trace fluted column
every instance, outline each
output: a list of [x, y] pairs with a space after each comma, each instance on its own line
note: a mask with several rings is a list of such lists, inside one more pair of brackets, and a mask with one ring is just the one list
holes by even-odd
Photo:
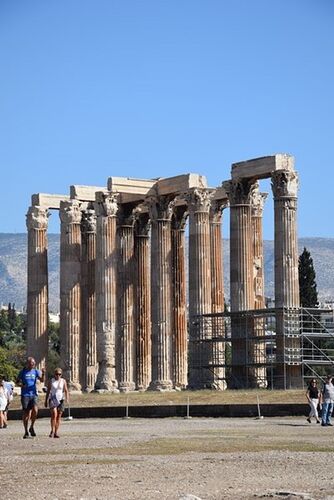
[[299, 296], [298, 257], [297, 222], [297, 206], [298, 174], [293, 171], [276, 171], [272, 177], [272, 186], [274, 197], [275, 227], [275, 308], [289, 308], [290, 310], [284, 317], [282, 313], [278, 313], [276, 321], [277, 355], [278, 370], [276, 382], [277, 387], [301, 387], [301, 364], [294, 365], [289, 363], [298, 362], [298, 353], [300, 353], [300, 346], [299, 326], [295, 322], [295, 330], [290, 327], [293, 319], [298, 318], [298, 309], [300, 305]]
[[80, 225], [81, 221], [81, 215], [80, 204], [78, 200], [60, 201], [61, 236], [60, 255], [60, 323], [61, 357], [65, 376], [70, 390], [81, 390], [80, 377], [80, 361], [81, 299], [81, 231]]
[[210, 313], [212, 308], [211, 285], [210, 233], [209, 213], [211, 202], [211, 192], [206, 189], [195, 189], [187, 195], [189, 214], [189, 316], [190, 334], [189, 357], [189, 377], [188, 384], [190, 388], [204, 388], [213, 386], [212, 356], [212, 349], [211, 332], [208, 332], [199, 325], [196, 315]]
[[151, 357], [152, 353], [151, 344], [151, 277], [150, 254], [150, 236], [149, 238], [150, 224], [148, 214], [143, 214], [138, 216], [135, 227], [135, 251], [136, 273], [136, 311], [135, 315], [136, 321], [136, 349], [137, 353], [136, 360], [136, 389], [140, 391], [146, 390], [150, 384], [152, 375], [151, 364]]
[[82, 232], [82, 323], [82, 364], [82, 387], [88, 392], [94, 389], [97, 373], [96, 335], [96, 301], [95, 278], [96, 246], [96, 215], [93, 207], [88, 207], [82, 214], [81, 230]]
[[45, 367], [47, 361], [48, 351], [48, 276], [47, 243], [48, 209], [37, 206], [31, 206], [28, 211], [26, 218], [26, 222], [28, 231], [28, 271], [27, 294], [27, 355], [35, 358], [38, 368]]
[[119, 243], [118, 300], [118, 312], [119, 316], [117, 337], [118, 365], [119, 369], [118, 378], [119, 390], [123, 392], [131, 391], [135, 389], [135, 375], [136, 353], [135, 336], [134, 313], [134, 289], [135, 277], [134, 254], [134, 217], [132, 211], [132, 207], [126, 207], [122, 206], [119, 212], [119, 218], [118, 239]]
[[95, 386], [96, 390], [114, 392], [118, 392], [116, 374], [116, 353], [115, 349], [116, 341], [116, 322], [117, 292], [116, 288], [118, 259], [117, 258], [116, 231], [117, 228], [118, 194], [107, 194], [97, 191], [96, 196], [95, 209], [97, 217], [96, 252], [96, 308], [97, 342], [98, 373]]
[[[223, 263], [223, 244], [221, 227], [222, 223], [222, 214], [223, 210], [228, 204], [227, 199], [223, 200], [213, 200], [210, 211], [210, 219], [211, 271], [212, 288], [211, 292], [212, 306], [212, 313], [224, 313], [224, 286]], [[220, 339], [224, 339], [225, 335], [224, 317], [212, 318], [213, 355], [213, 364], [214, 384], [215, 388], [222, 390], [226, 388], [225, 373], [225, 368], [221, 365], [225, 365], [225, 341]]]
[[[256, 185], [249, 180], [239, 179], [228, 181], [223, 184], [228, 194], [230, 202], [230, 277], [231, 313], [250, 310], [254, 309], [253, 260], [252, 228], [251, 215], [251, 194]], [[251, 319], [242, 314], [232, 315], [231, 326], [232, 352], [232, 361], [231, 386], [237, 388], [253, 386], [252, 372], [249, 368], [250, 359], [248, 350], [250, 337], [253, 336], [253, 325]]]
[[[253, 253], [254, 299], [254, 309], [265, 309], [264, 282], [263, 249], [263, 210], [265, 201], [267, 197], [267, 193], [260, 193], [258, 187], [254, 190], [251, 202], [252, 212]], [[254, 362], [254, 381], [257, 387], [263, 388], [267, 387], [266, 362], [266, 346], [265, 342], [261, 342], [260, 337], [265, 335], [264, 322], [264, 318], [254, 318], [254, 333], [257, 338], [251, 345], [250, 348]]]
[[173, 207], [173, 198], [166, 196], [150, 199], [151, 234], [151, 279], [152, 299], [151, 303], [152, 313], [152, 380], [150, 385], [150, 389], [159, 391], [170, 390], [173, 388], [172, 376], [172, 309], [171, 294], [172, 272], [171, 231], [171, 219]]
[[183, 389], [186, 388], [188, 381], [188, 354], [186, 304], [186, 281], [185, 258], [185, 230], [186, 220], [188, 215], [186, 206], [179, 206], [175, 208], [172, 220], [172, 231], [171, 235], [172, 241], [172, 299], [173, 321], [173, 343], [172, 347], [173, 359], [173, 383], [175, 388]]

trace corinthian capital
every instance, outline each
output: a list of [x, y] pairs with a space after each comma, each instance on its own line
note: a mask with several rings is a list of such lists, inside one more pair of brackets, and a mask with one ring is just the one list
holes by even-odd
[[216, 200], [212, 200], [210, 211], [210, 221], [214, 223], [219, 223], [221, 222], [222, 214], [223, 210], [228, 206], [228, 200], [226, 199], [220, 199]]
[[80, 224], [82, 215], [79, 201], [75, 199], [67, 201], [61, 201], [60, 204], [60, 211], [59, 211], [61, 222], [65, 224]]
[[214, 194], [213, 190], [196, 188], [188, 192], [185, 196], [186, 200], [188, 204], [189, 211], [194, 212], [209, 212], [211, 205], [211, 200]]
[[119, 208], [118, 202], [119, 194], [117, 193], [110, 193], [96, 192], [95, 210], [97, 216], [102, 216], [106, 217], [111, 216], [116, 216]]
[[82, 214], [81, 227], [83, 232], [86, 233], [95, 233], [96, 231], [96, 214], [94, 209], [89, 208], [89, 209], [83, 211]]
[[298, 176], [297, 172], [293, 171], [287, 171], [282, 170], [272, 173], [272, 188], [273, 194], [275, 199], [280, 198], [296, 198], [298, 189]]
[[254, 191], [258, 188], [258, 183], [253, 180], [249, 179], [234, 179], [227, 181], [223, 182], [222, 186], [225, 190], [228, 196], [231, 206], [236, 205], [249, 205]]
[[176, 230], [184, 230], [186, 225], [188, 214], [187, 206], [185, 205], [179, 205], [174, 208], [174, 211], [172, 219], [172, 228]]
[[254, 190], [252, 194], [251, 200], [252, 216], [257, 217], [262, 217], [263, 213], [264, 204], [267, 198], [268, 194], [269, 193], [261, 193], [259, 190], [259, 186], [257, 186]]
[[175, 196], [165, 195], [167, 196], [153, 196], [149, 198], [148, 202], [148, 206], [151, 220], [171, 220], [173, 214], [173, 210], [175, 205]]
[[48, 225], [48, 218], [50, 214], [49, 213], [47, 208], [42, 208], [38, 206], [30, 206], [26, 215], [26, 222], [27, 228], [28, 230], [33, 229], [47, 229]]

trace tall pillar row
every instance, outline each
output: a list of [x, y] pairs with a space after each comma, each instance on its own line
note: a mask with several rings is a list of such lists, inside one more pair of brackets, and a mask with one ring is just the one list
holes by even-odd
[[210, 233], [210, 224], [209, 215], [212, 193], [207, 189], [195, 189], [187, 195], [189, 215], [189, 320], [190, 335], [189, 356], [189, 377], [188, 384], [190, 388], [196, 389], [213, 387], [214, 380], [212, 362], [213, 358], [211, 336], [210, 331], [207, 336], [204, 328], [203, 330], [198, 323], [196, 316], [211, 312], [212, 301], [211, 290]]
[[[236, 179], [224, 183], [225, 188], [229, 195], [230, 205], [230, 279], [231, 313], [253, 309], [254, 305], [253, 262], [251, 203], [252, 192], [257, 187], [255, 182], [244, 179]], [[253, 385], [252, 372], [249, 368], [250, 359], [249, 354], [249, 339], [253, 331], [253, 325], [250, 317], [246, 315], [236, 315], [231, 317], [232, 329], [231, 333], [232, 341], [232, 363], [231, 386], [235, 388], [248, 387]]]
[[47, 362], [48, 344], [48, 270], [47, 245], [48, 209], [37, 206], [31, 206], [26, 216], [26, 221], [28, 232], [28, 272], [27, 295], [27, 356], [34, 356], [38, 368], [45, 367]]
[[96, 390], [112, 392], [118, 392], [118, 382], [116, 376], [116, 324], [117, 318], [116, 314], [117, 306], [117, 267], [118, 263], [117, 254], [117, 226], [118, 194], [106, 194], [102, 192], [96, 192], [95, 209], [97, 218], [96, 235], [96, 272], [95, 276], [96, 284], [96, 324], [98, 372], [95, 387]]
[[148, 388], [152, 378], [151, 359], [152, 352], [151, 329], [151, 278], [150, 239], [150, 225], [149, 214], [137, 214], [135, 229], [135, 254], [136, 276], [135, 301], [136, 333], [136, 389], [140, 391], [144, 391]]
[[60, 328], [61, 350], [61, 358], [63, 362], [64, 374], [68, 382], [69, 389], [73, 391], [81, 390], [80, 378], [81, 310], [81, 210], [79, 201], [76, 200], [60, 201], [61, 238], [60, 251]]
[[96, 250], [96, 215], [92, 204], [82, 212], [81, 230], [82, 234], [82, 277], [81, 275], [82, 320], [81, 366], [82, 370], [81, 379], [81, 384], [84, 391], [89, 392], [93, 390], [95, 385], [97, 370], [96, 335], [96, 301], [95, 278]]
[[170, 390], [173, 388], [172, 374], [172, 363], [171, 359], [172, 349], [172, 307], [171, 303], [172, 291], [172, 282], [171, 278], [172, 272], [171, 220], [173, 212], [174, 202], [174, 198], [169, 196], [151, 197], [149, 208], [151, 223], [151, 298], [152, 324], [152, 380], [149, 389], [161, 391]]
[[300, 306], [299, 297], [298, 256], [297, 223], [297, 204], [298, 176], [295, 171], [276, 171], [272, 177], [272, 187], [274, 198], [275, 235], [275, 308], [286, 308], [286, 312], [279, 313], [276, 320], [277, 368], [276, 385], [280, 388], [286, 388], [299, 387], [301, 382], [301, 365], [297, 362], [301, 347], [298, 320], [295, 324], [297, 310]]
[[[222, 200], [214, 200], [211, 205], [210, 212], [210, 240], [211, 250], [210, 254], [211, 258], [211, 278], [212, 282], [211, 297], [212, 303], [211, 312], [214, 314], [224, 312], [224, 291], [223, 268], [223, 243], [221, 225], [222, 227], [223, 210], [228, 206], [228, 199]], [[212, 318], [213, 357], [214, 387], [221, 390], [226, 389], [225, 369], [223, 366], [225, 363], [225, 347], [226, 349], [224, 317]]]
[[172, 241], [172, 296], [173, 328], [172, 358], [173, 367], [173, 386], [178, 389], [182, 389], [186, 388], [188, 381], [188, 352], [187, 329], [186, 279], [185, 254], [186, 253], [185, 228], [188, 215], [187, 208], [185, 205], [175, 207], [172, 219], [171, 239]]

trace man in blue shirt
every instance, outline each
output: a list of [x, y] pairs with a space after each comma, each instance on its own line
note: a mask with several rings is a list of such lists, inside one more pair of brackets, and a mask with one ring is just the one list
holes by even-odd
[[[18, 376], [17, 382], [21, 387], [21, 400], [23, 412], [23, 422], [25, 433], [23, 437], [24, 439], [29, 438], [29, 432], [31, 437], [35, 437], [36, 435], [34, 428], [34, 424], [37, 417], [38, 409], [37, 402], [38, 404], [38, 396], [36, 384], [37, 384], [37, 380], [44, 381], [44, 376], [45, 372], [44, 368], [40, 371], [35, 368], [36, 364], [34, 357], [28, 357], [25, 368], [21, 370]], [[29, 426], [29, 421], [31, 422], [30, 427]]]

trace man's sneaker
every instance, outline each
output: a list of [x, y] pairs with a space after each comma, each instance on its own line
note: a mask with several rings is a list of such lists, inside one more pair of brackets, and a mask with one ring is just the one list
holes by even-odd
[[36, 437], [36, 434], [33, 427], [31, 426], [29, 430], [30, 434], [32, 437]]
[[28, 432], [25, 432], [24, 437], [23, 435], [23, 439], [26, 439], [30, 437]]
[[322, 426], [327, 426], [328, 424], [322, 422], [321, 425]]
[[325, 424], [328, 426], [334, 426], [332, 425], [334, 424], [330, 423]]

